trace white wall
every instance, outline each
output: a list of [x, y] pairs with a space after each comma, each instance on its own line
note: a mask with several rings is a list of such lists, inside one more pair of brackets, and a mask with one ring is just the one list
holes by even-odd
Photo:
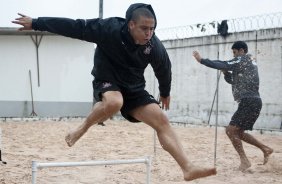
[[11, 101], [31, 101], [29, 74], [29, 70], [31, 70], [34, 99], [36, 101], [61, 101], [84, 102], [92, 101], [92, 86], [91, 88], [92, 77], [90, 73], [93, 65], [94, 44], [80, 41], [59, 36], [43, 36], [42, 40], [39, 47], [39, 64], [40, 86], [38, 86], [37, 72], [36, 49], [30, 36], [2, 36], [0, 38], [0, 54], [1, 58], [0, 63], [0, 69], [1, 75], [0, 82], [1, 86], [0, 96], [0, 100]]
[[[0, 83], [1, 87], [0, 94], [0, 117], [26, 117], [32, 115], [33, 110], [38, 116], [45, 117], [78, 116], [86, 116], [89, 112], [92, 106], [93, 97], [92, 93], [92, 82], [93, 78], [91, 72], [93, 65], [94, 49], [94, 44], [64, 37], [47, 34], [43, 36], [38, 49], [39, 57], [39, 80], [38, 82], [36, 47], [29, 35], [0, 35]], [[31, 91], [29, 74], [29, 70], [31, 71], [33, 91], [34, 109], [32, 109]], [[35, 35], [32, 36], [35, 40]]]

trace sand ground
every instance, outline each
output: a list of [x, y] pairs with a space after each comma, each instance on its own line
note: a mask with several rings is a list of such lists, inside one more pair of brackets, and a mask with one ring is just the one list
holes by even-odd
[[[183, 181], [180, 168], [169, 154], [163, 150], [157, 140], [154, 147], [154, 131], [149, 127], [142, 123], [134, 124], [126, 121], [110, 120], [106, 122], [106, 126], [101, 126], [95, 125], [71, 148], [67, 147], [64, 138], [65, 134], [70, 130], [78, 126], [84, 120], [54, 121], [43, 120], [36, 121], [0, 122], [0, 126], [2, 130], [2, 160], [7, 161], [6, 165], [0, 163], [0, 184], [27, 184], [31, 183], [31, 165], [32, 161], [44, 162], [72, 162], [77, 161], [131, 159], [142, 158], [146, 156], [152, 156], [151, 181], [152, 184], [182, 184], [186, 183], [199, 184], [282, 184], [282, 135], [276, 132], [261, 134], [258, 132], [251, 132], [256, 138], [273, 148], [274, 152], [271, 156], [268, 164], [262, 165], [263, 159], [263, 155], [261, 151], [250, 145], [244, 144], [245, 151], [253, 166], [246, 172], [238, 172], [239, 158], [230, 142], [226, 136], [223, 128], [218, 128], [217, 143], [216, 162], [218, 175], [187, 182]], [[82, 167], [67, 167], [45, 168], [37, 170], [37, 184], [138, 184], [145, 183], [146, 179], [146, 168], [145, 164], [126, 164], [124, 165], [92, 166]], [[179, 137], [187, 154], [194, 164], [208, 167], [213, 166], [215, 154], [214, 150], [215, 146], [215, 127], [187, 127], [173, 126]]]

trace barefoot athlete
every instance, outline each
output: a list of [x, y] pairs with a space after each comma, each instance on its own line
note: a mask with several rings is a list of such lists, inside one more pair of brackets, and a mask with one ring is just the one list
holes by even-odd
[[94, 105], [92, 110], [83, 123], [73, 131], [66, 136], [66, 141], [69, 146], [73, 146], [87, 131], [91, 126], [99, 122], [103, 122], [120, 110], [124, 118], [132, 122], [137, 122], [142, 121], [156, 130], [158, 138], [163, 149], [169, 152], [182, 169], [184, 180], [190, 181], [191, 180], [216, 174], [216, 168], [204, 168], [193, 165], [189, 160], [178, 138], [170, 124], [168, 119], [162, 111], [157, 101], [145, 89], [145, 85], [144, 72], [149, 63], [152, 67], [159, 84], [160, 102], [163, 109], [169, 109], [170, 100], [171, 78], [171, 63], [167, 53], [163, 45], [154, 33], [157, 23], [155, 14], [151, 6], [147, 4], [137, 3], [130, 6], [126, 12], [126, 19], [115, 17], [103, 19], [98, 18], [84, 20], [80, 19], [74, 20], [65, 18], [41, 17], [34, 19], [22, 14], [12, 22], [23, 26], [18, 30], [31, 30], [46, 31], [61, 35], [86, 41], [96, 43], [97, 45], [92, 73], [94, 77], [93, 86], [95, 98], [98, 102]]
[[259, 116], [262, 107], [262, 103], [259, 92], [259, 78], [257, 65], [254, 59], [248, 54], [248, 47], [246, 43], [242, 41], [236, 41], [232, 47], [234, 59], [226, 61], [203, 59], [197, 51], [193, 51], [193, 55], [198, 62], [208, 67], [221, 70], [223, 71], [225, 80], [232, 85], [232, 91], [235, 101], [239, 102], [237, 111], [233, 115], [229, 124], [226, 128], [226, 133], [239, 155], [241, 162], [239, 170], [243, 171], [251, 167], [251, 164], [246, 156], [244, 149], [243, 150], [242, 140], [261, 149], [264, 155], [264, 160], [263, 164], [266, 164], [270, 155], [274, 150], [263, 144], [251, 135], [245, 132], [245, 130], [252, 130], [254, 124]]

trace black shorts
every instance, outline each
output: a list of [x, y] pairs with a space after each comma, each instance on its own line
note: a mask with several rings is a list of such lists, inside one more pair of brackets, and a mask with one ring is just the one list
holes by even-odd
[[252, 130], [253, 128], [253, 126], [259, 116], [262, 106], [262, 102], [260, 98], [243, 98], [238, 105], [238, 109], [237, 110], [234, 114], [231, 119], [230, 125], [233, 125], [239, 127], [244, 130]]
[[126, 119], [131, 122], [141, 122], [128, 114], [137, 107], [153, 103], [159, 104], [159, 102], [151, 95], [145, 90], [144, 89], [136, 92], [131, 92], [125, 89], [120, 87], [114, 83], [101, 81], [94, 80], [92, 83], [94, 92], [94, 97], [96, 101], [102, 101], [102, 94], [108, 91], [120, 91], [123, 97], [123, 105], [120, 111], [121, 111], [122, 116]]

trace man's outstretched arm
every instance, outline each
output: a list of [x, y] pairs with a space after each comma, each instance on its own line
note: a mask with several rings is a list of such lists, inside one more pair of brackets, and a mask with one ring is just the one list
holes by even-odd
[[223, 70], [232, 71], [233, 67], [239, 62], [240, 62], [240, 59], [235, 58], [229, 61], [214, 60], [204, 59], [201, 57], [198, 51], [193, 51], [193, 55], [196, 60], [200, 63], [208, 67], [220, 70]]
[[11, 22], [22, 26], [24, 26], [18, 29], [21, 30], [33, 30], [46, 31], [60, 35], [64, 36], [78, 39], [97, 43], [101, 37], [100, 33], [102, 28], [98, 22], [103, 20], [99, 19], [87, 19], [89, 20], [79, 19], [75, 20], [67, 18], [47, 17], [40, 17], [36, 19], [34, 19], [30, 17], [23, 14], [19, 13], [20, 17], [17, 18]]

